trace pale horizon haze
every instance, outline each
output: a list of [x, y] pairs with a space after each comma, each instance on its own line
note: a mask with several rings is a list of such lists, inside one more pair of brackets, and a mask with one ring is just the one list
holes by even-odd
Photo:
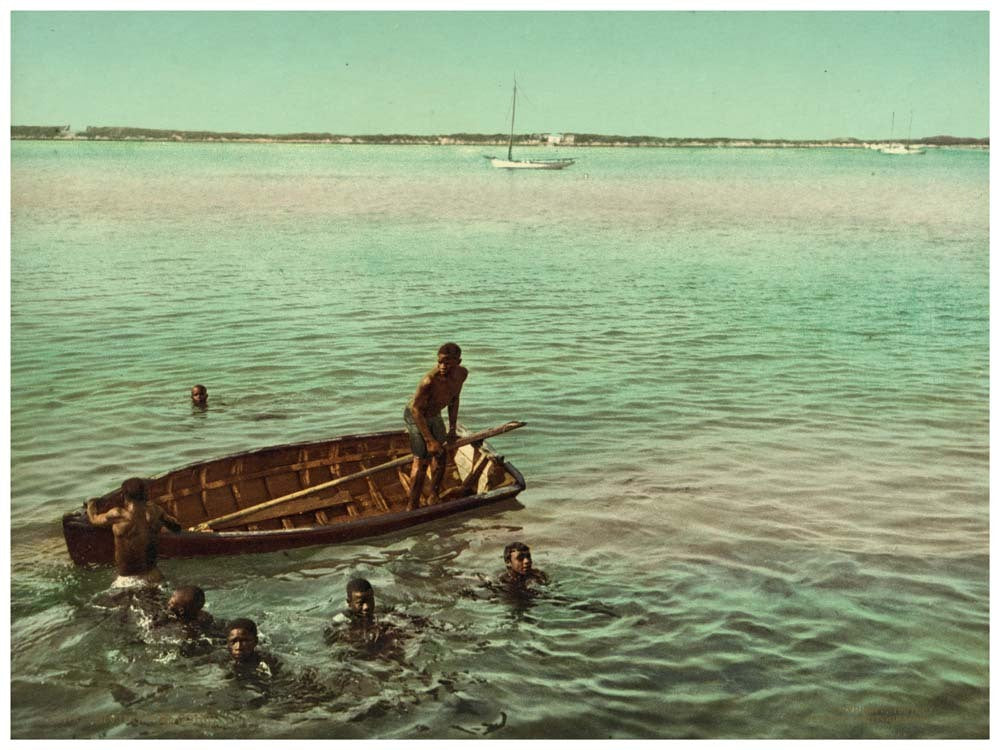
[[839, 12], [735, 11], [294, 11], [14, 11], [11, 16], [11, 123], [17, 125], [111, 126], [267, 133], [409, 134], [496, 133], [508, 130], [512, 80], [519, 81], [517, 132], [563, 132], [672, 137], [735, 137], [800, 139], [952, 136], [988, 137], [989, 14], [984, 11], [845, 11]]

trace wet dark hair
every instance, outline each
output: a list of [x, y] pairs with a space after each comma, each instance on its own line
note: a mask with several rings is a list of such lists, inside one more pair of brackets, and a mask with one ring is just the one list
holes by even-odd
[[244, 618], [238, 618], [229, 622], [227, 629], [227, 634], [237, 629], [242, 629], [247, 631], [255, 637], [258, 635], [256, 624], [252, 620]]
[[145, 480], [135, 477], [124, 480], [121, 488], [124, 499], [136, 502], [147, 502], [147, 488]]
[[360, 578], [353, 578], [346, 584], [346, 592], [349, 597], [352, 592], [366, 592], [374, 590], [371, 585], [366, 579]]
[[505, 563], [509, 562], [511, 554], [515, 550], [523, 553], [531, 551], [528, 546], [520, 542], [512, 542], [504, 547], [503, 558]]
[[205, 392], [207, 395], [207, 389], [204, 385], [200, 384], [195, 384], [197, 385], [192, 386], [191, 390], [193, 391], [196, 389], [200, 391]]
[[441, 346], [438, 351], [438, 355], [461, 358], [461, 349], [455, 342], [448, 342]]
[[194, 586], [183, 586], [176, 589], [173, 593], [181, 595], [184, 599], [189, 600], [195, 611], [199, 611], [204, 607], [205, 601], [205, 596], [204, 592], [200, 587]]

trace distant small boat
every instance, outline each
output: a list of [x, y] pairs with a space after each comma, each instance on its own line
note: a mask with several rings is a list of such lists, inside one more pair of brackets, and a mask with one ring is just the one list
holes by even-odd
[[925, 149], [911, 145], [899, 143], [896, 143], [880, 147], [877, 149], [880, 153], [892, 155], [917, 155], [925, 153]]
[[[907, 143], [892, 142], [887, 145], [881, 145], [876, 148], [881, 153], [892, 155], [917, 155], [925, 153], [925, 149], [909, 144], [912, 128], [912, 124], [913, 114], [911, 110], [908, 131]], [[894, 132], [894, 118], [895, 114], [893, 111], [892, 116], [890, 141]]]
[[495, 157], [485, 157], [491, 160], [492, 167], [504, 169], [546, 169], [553, 170], [562, 169], [569, 166], [576, 161], [572, 159], [524, 160], [503, 159]]
[[[270, 552], [298, 547], [351, 542], [393, 532], [516, 497], [526, 487], [523, 477], [509, 462], [494, 452], [484, 440], [522, 426], [524, 422], [509, 422], [498, 427], [462, 437], [454, 442], [455, 456], [445, 475], [440, 502], [428, 502], [429, 482], [425, 482], [422, 507], [408, 511], [409, 476], [403, 469], [411, 463], [409, 435], [404, 431], [378, 432], [260, 449], [194, 464], [162, 474], [147, 481], [149, 499], [176, 517], [183, 530], [178, 533], [160, 531], [157, 550], [161, 558], [192, 557]], [[110, 528], [91, 525], [84, 507], [63, 515], [63, 531], [69, 555], [76, 565], [107, 564], [114, 562], [114, 541]], [[120, 488], [97, 499], [98, 513], [123, 502]]]
[[512, 150], [517, 91], [515, 80], [513, 91], [511, 125], [507, 159], [491, 156], [485, 156], [495, 168], [508, 169], [537, 169], [558, 170], [572, 165], [576, 160], [569, 158], [545, 159], [517, 160], [513, 159]]

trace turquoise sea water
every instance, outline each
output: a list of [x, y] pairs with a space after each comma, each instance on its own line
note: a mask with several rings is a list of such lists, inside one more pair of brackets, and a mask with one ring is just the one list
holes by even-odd
[[[619, 738], [987, 737], [988, 731], [988, 153], [951, 150], [899, 158], [863, 150], [576, 149], [577, 164], [564, 172], [510, 173], [492, 170], [476, 148], [14, 142], [12, 146], [11, 371], [11, 730], [14, 737]], [[143, 623], [101, 604], [112, 570], [74, 568], [61, 541], [60, 515], [131, 477], [265, 445], [398, 427], [402, 406], [446, 339], [461, 343], [469, 372], [460, 419], [474, 429], [520, 418], [529, 425], [492, 443], [526, 475], [520, 507], [469, 515], [370, 542], [237, 558], [161, 561], [168, 582], [202, 585], [215, 617], [252, 617], [286, 673], [265, 696], [233, 681], [211, 660], [184, 657]], [[410, 634], [402, 658], [360, 658], [322, 642], [353, 574], [369, 577], [384, 608], [429, 618], [431, 625]], [[502, 547], [514, 538], [527, 542], [554, 583], [527, 607], [489, 595], [477, 580], [500, 572]], [[186, 393], [195, 381], [209, 386], [210, 409], [192, 414]]]

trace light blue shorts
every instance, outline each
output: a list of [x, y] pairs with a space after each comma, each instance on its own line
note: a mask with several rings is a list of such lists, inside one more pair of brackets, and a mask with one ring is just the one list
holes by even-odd
[[[412, 454], [421, 459], [427, 459], [432, 457], [428, 450], [423, 435], [414, 421], [409, 406], [404, 409], [404, 421], [409, 434]], [[445, 443], [447, 434], [443, 419], [440, 413], [433, 417], [425, 417], [432, 436], [441, 444]]]

